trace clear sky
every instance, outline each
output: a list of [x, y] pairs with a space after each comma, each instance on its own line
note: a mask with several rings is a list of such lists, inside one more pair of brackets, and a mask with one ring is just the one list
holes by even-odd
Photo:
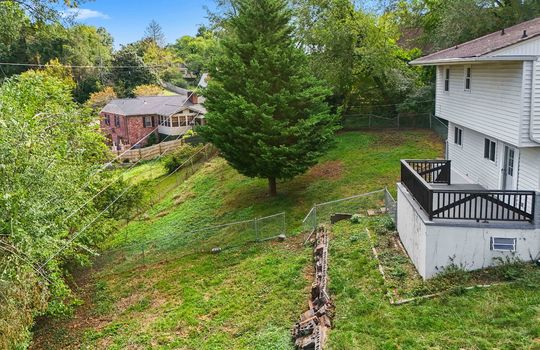
[[77, 10], [77, 22], [104, 27], [113, 35], [116, 47], [122, 44], [133, 42], [142, 38], [145, 28], [152, 19], [156, 20], [162, 27], [168, 43], [172, 43], [178, 38], [184, 35], [192, 35], [196, 34], [198, 26], [208, 22], [205, 6], [211, 9], [215, 8], [214, 0], [93, 0], [82, 4]]

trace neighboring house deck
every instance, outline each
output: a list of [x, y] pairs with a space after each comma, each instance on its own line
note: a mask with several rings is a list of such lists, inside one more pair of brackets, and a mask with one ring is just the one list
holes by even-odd
[[540, 183], [540, 19], [535, 19], [435, 53], [416, 60], [410, 64], [436, 66], [436, 116], [448, 122], [447, 160], [404, 160], [401, 164], [401, 181], [398, 185], [398, 230], [405, 247], [423, 277], [429, 278], [453, 263], [468, 270], [494, 265], [496, 258], [534, 260], [540, 258], [540, 218], [537, 199]]
[[202, 98], [187, 90], [186, 95], [162, 96], [149, 96], [112, 100], [100, 112], [101, 119], [100, 124], [101, 130], [108, 138], [111, 145], [116, 148], [127, 147], [141, 147], [147, 144], [150, 134], [154, 134], [158, 137], [172, 139], [182, 135], [195, 126], [204, 124], [204, 117], [206, 110], [202, 104]]

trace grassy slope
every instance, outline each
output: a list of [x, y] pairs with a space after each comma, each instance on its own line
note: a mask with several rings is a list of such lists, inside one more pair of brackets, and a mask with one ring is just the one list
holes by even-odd
[[[35, 348], [130, 348], [231, 349], [285, 349], [290, 347], [289, 330], [304, 309], [309, 283], [306, 277], [310, 264], [310, 251], [300, 245], [301, 237], [295, 237], [283, 244], [277, 243], [258, 244], [226, 251], [218, 255], [185, 255], [181, 248], [167, 255], [148, 258], [146, 263], [138, 262], [106, 261], [97, 267], [81, 292], [85, 303], [71, 320], [47, 322], [38, 330]], [[393, 185], [399, 177], [399, 158], [433, 158], [442, 154], [442, 146], [432, 133], [425, 131], [385, 131], [369, 133], [344, 133], [339, 136], [337, 146], [311, 171], [290, 181], [278, 184], [279, 197], [269, 198], [266, 194], [266, 180], [242, 177], [221, 159], [216, 159], [204, 167], [194, 176], [166, 196], [148, 215], [148, 219], [134, 222], [108, 242], [108, 246], [121, 246], [124, 242], [161, 237], [172, 232], [180, 232], [208, 225], [267, 215], [283, 211], [287, 212], [289, 234], [298, 233], [302, 219], [312, 204]], [[148, 176], [144, 170], [137, 169], [137, 176]]]
[[537, 289], [540, 279], [540, 269], [536, 268], [525, 269], [515, 283], [488, 288], [464, 291], [459, 289], [442, 297], [399, 306], [391, 306], [384, 294], [383, 282], [375, 260], [372, 256], [371, 247], [363, 225], [359, 224], [355, 225], [343, 222], [335, 225], [330, 250], [330, 291], [336, 303], [336, 317], [330, 337], [329, 349], [509, 349], [540, 349], [540, 294]]

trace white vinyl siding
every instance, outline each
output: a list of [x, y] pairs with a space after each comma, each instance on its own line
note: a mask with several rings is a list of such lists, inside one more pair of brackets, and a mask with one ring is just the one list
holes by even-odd
[[530, 95], [530, 102], [529, 113], [524, 113], [524, 118], [530, 119], [528, 121], [523, 123], [526, 124], [530, 127], [531, 115], [532, 112], [532, 125], [527, 136], [531, 136], [534, 141], [540, 142], [540, 62], [536, 61], [532, 65], [531, 79], [532, 89]]
[[520, 149], [518, 172], [517, 189], [520, 190], [531, 190], [540, 191], [540, 147], [534, 148], [524, 148]]
[[522, 78], [523, 82], [522, 87], [522, 111], [520, 131], [520, 146], [535, 146], [539, 145], [530, 140], [529, 132], [530, 124], [531, 102], [532, 82], [533, 62], [529, 61], [523, 62], [523, 71]]
[[[489, 160], [484, 158], [484, 140], [487, 136], [469, 129], [459, 126], [462, 130], [462, 146], [457, 145], [452, 142], [448, 142], [448, 158], [452, 161], [451, 166], [455, 170], [461, 175], [466, 177], [470, 182], [479, 184], [488, 189], [500, 189], [500, 171], [499, 160], [500, 156], [499, 151], [502, 146], [498, 141], [495, 162]], [[449, 122], [449, 130], [454, 130], [455, 124]]]
[[[488, 136], [517, 146], [519, 142], [521, 121], [522, 99], [522, 62], [505, 62], [503, 63], [475, 64], [471, 65], [471, 91], [465, 91], [464, 65], [439, 66], [437, 74], [436, 115], [451, 122], [482, 133]], [[450, 83], [448, 92], [444, 91], [444, 76], [446, 67], [450, 69]], [[483, 144], [480, 149], [483, 150]]]
[[531, 38], [523, 42], [515, 44], [510, 46], [493, 52], [486, 56], [499, 56], [530, 55], [535, 56], [539, 54], [540, 50], [540, 38], [536, 37], [535, 38]]

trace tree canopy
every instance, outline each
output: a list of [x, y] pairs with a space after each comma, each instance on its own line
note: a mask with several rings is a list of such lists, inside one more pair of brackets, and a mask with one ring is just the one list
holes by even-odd
[[317, 158], [331, 145], [336, 128], [335, 123], [336, 119], [325, 100], [329, 93], [320, 80], [315, 79], [308, 70], [306, 55], [296, 47], [293, 35], [293, 28], [290, 24], [291, 16], [285, 0], [242, 0], [237, 2], [238, 14], [230, 18], [229, 28], [230, 34], [222, 39], [222, 52], [211, 72], [212, 79], [206, 92], [208, 113], [206, 117], [208, 125], [200, 130], [203, 136], [219, 148], [223, 157], [242, 174], [252, 177], [268, 178], [270, 195], [276, 195], [276, 179], [289, 179], [304, 172], [317, 162]]
[[152, 20], [148, 25], [145, 30], [144, 37], [143, 39], [148, 39], [154, 43], [159, 46], [163, 46], [165, 43], [165, 36], [162, 29], [161, 25], [156, 21]]

